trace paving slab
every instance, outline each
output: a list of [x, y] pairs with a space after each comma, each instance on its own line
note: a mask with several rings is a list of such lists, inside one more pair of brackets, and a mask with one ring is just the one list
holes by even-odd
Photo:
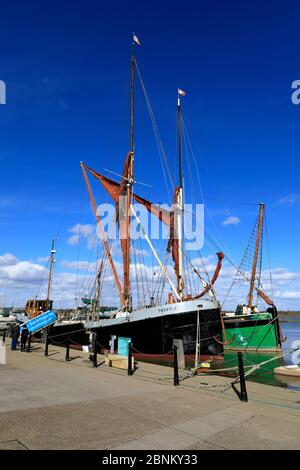
[[[64, 362], [65, 350], [53, 346], [49, 347], [49, 357], [44, 357], [42, 348], [34, 344], [34, 352], [24, 353], [7, 351], [7, 364], [0, 367], [0, 449], [114, 449], [179, 450], [266, 449], [300, 449], [300, 392], [247, 382], [249, 403], [241, 403], [230, 386], [231, 379], [212, 375], [188, 377], [186, 372], [180, 371], [181, 377], [187, 376], [178, 387], [174, 387], [172, 381], [173, 372], [171, 368], [142, 362], [133, 376], [128, 378], [126, 371], [112, 369], [102, 364], [94, 369], [86, 354], [76, 351], [71, 351], [72, 362]], [[99, 365], [104, 359], [99, 355]]]

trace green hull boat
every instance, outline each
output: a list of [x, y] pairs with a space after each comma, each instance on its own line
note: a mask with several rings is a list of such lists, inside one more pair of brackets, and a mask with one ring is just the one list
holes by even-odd
[[266, 351], [277, 351], [281, 349], [280, 333], [278, 330], [278, 325], [277, 312], [275, 318], [273, 313], [267, 312], [262, 313], [241, 315], [224, 316], [223, 342], [225, 350], [235, 350]]

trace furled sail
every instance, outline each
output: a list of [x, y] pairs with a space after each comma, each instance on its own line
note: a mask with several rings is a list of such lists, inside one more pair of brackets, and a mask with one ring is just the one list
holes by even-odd
[[200, 298], [206, 294], [213, 286], [217, 279], [218, 279], [219, 275], [222, 265], [222, 261], [225, 255], [221, 252], [217, 252], [218, 262], [213, 276], [211, 280], [211, 281], [200, 294], [194, 297], [194, 299], [196, 299]]
[[131, 177], [129, 170], [131, 166], [132, 152], [128, 152], [125, 161], [123, 169], [121, 182], [119, 183], [101, 174], [86, 165], [86, 168], [94, 177], [100, 181], [103, 186], [110, 195], [116, 204], [116, 208], [117, 220], [119, 224], [121, 249], [122, 249], [124, 273], [124, 285], [125, 291], [129, 291], [129, 271], [128, 264], [129, 266], [128, 258], [129, 260], [128, 245], [127, 234], [126, 213], [127, 207], [119, 207], [119, 197], [127, 197], [127, 191], [129, 180]]
[[[121, 246], [123, 254], [123, 259], [126, 255], [126, 228], [123, 215], [120, 218], [119, 209], [119, 200], [120, 196], [125, 195], [128, 177], [127, 176], [130, 163], [131, 152], [129, 152], [126, 158], [122, 175], [122, 181], [119, 183], [103, 175], [87, 166], [86, 168], [95, 178], [99, 180], [116, 204], [117, 214], [117, 218], [119, 221], [119, 225], [121, 241]], [[170, 227], [170, 235], [167, 248], [168, 252], [172, 251], [172, 258], [174, 262], [174, 268], [176, 276], [178, 276], [178, 241], [175, 236], [175, 222], [174, 211], [169, 211], [157, 205], [153, 204], [149, 201], [133, 193], [134, 200], [145, 207], [148, 211], [157, 217], [166, 225]], [[178, 189], [177, 187], [175, 191], [174, 202], [176, 200]]]
[[85, 165], [85, 167], [94, 177], [100, 181], [103, 186], [110, 195], [117, 205], [119, 202], [119, 198], [125, 191], [127, 183], [128, 177], [128, 169], [130, 164], [130, 160], [132, 156], [132, 152], [129, 152], [126, 157], [125, 161], [122, 175], [122, 179], [120, 183], [113, 180], [101, 174], [89, 167]]
[[[120, 196], [126, 195], [126, 191], [128, 183], [128, 170], [130, 167], [130, 159], [133, 153], [129, 152], [126, 157], [122, 175], [122, 181], [119, 183], [101, 174], [86, 165], [86, 168], [93, 176], [97, 178], [116, 203], [117, 217], [119, 224], [121, 243], [124, 265], [125, 267], [126, 252], [127, 248], [126, 239], [126, 227], [124, 214], [119, 214], [119, 200]], [[132, 193], [133, 199], [138, 203], [143, 205], [149, 212], [155, 216], [162, 222], [169, 227], [169, 239], [167, 247], [167, 251], [172, 253], [172, 257], [174, 264], [174, 269], [177, 279], [179, 275], [179, 267], [178, 238], [176, 235], [176, 225], [175, 210], [170, 211], [164, 208], [154, 204], [134, 193]], [[223, 253], [217, 253], [218, 259], [218, 263], [212, 279], [208, 286], [197, 296], [193, 298], [200, 298], [208, 292], [214, 284], [218, 277], [222, 265]], [[174, 207], [176, 207], [178, 196], [179, 187], [176, 187], [174, 193]]]

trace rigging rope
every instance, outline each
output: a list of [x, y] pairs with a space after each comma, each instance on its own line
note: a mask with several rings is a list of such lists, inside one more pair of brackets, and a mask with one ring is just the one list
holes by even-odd
[[172, 192], [175, 186], [169, 169], [167, 159], [159, 132], [157, 124], [150, 100], [143, 81], [136, 59], [135, 58], [135, 63], [142, 89], [148, 109], [155, 136], [162, 167], [165, 183], [169, 198], [170, 202], [172, 199], [169, 188], [167, 180], [166, 171], [167, 171], [171, 186]]

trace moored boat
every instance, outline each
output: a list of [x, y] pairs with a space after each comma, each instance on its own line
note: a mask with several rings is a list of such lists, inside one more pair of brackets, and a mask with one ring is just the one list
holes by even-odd
[[[236, 277], [240, 276], [244, 283], [249, 282], [250, 286], [247, 298], [247, 303], [238, 305], [235, 312], [223, 313], [223, 343], [225, 351], [226, 350], [280, 351], [283, 340], [276, 306], [273, 301], [265, 293], [262, 289], [261, 277], [262, 263], [262, 244], [265, 212], [265, 207], [262, 202], [259, 206], [259, 213], [242, 261], [237, 271]], [[257, 304], [260, 299], [268, 306], [264, 310], [259, 311]], [[253, 258], [252, 264], [249, 277], [249, 275], [244, 266]], [[254, 294], [257, 293], [256, 302], [254, 302]]]
[[[108, 318], [99, 319], [85, 322], [86, 329], [97, 334], [98, 348], [109, 349], [111, 336], [130, 338], [135, 351], [144, 354], [168, 354], [172, 349], [174, 340], [182, 340], [184, 353], [197, 356], [201, 353], [210, 355], [222, 353], [220, 305], [212, 288], [218, 277], [224, 255], [218, 252], [218, 262], [212, 281], [204, 282], [197, 270], [192, 266], [192, 275], [200, 277], [202, 291], [187, 295], [184, 279], [183, 259], [185, 255], [184, 238], [182, 219], [184, 215], [183, 204], [182, 142], [181, 131], [181, 97], [186, 95], [183, 90], [178, 89], [177, 98], [178, 158], [179, 182], [174, 188], [174, 205], [170, 212], [137, 195], [133, 190], [135, 184], [134, 169], [135, 154], [134, 137], [134, 89], [136, 64], [134, 50], [137, 43], [134, 35], [132, 47], [131, 70], [130, 148], [126, 156], [120, 182], [111, 179], [81, 162], [81, 167], [102, 242], [107, 263], [111, 269], [115, 286], [117, 287], [121, 306], [115, 312], [108, 312]], [[130, 232], [133, 218], [136, 221], [158, 266], [163, 281], [168, 285], [170, 290], [165, 299], [156, 300], [150, 295], [144, 305], [134, 306], [131, 282], [132, 242]], [[123, 283], [121, 280], [112, 255], [109, 241], [104, 231], [91, 185], [88, 178], [88, 173], [98, 180], [116, 204], [116, 220], [120, 236], [120, 244], [122, 253]], [[174, 265], [174, 274], [170, 275], [167, 267], [160, 258], [145, 230], [133, 206], [133, 201], [141, 205], [169, 229], [169, 238], [166, 253], [171, 253]], [[103, 264], [100, 265], [97, 281], [98, 285]]]

